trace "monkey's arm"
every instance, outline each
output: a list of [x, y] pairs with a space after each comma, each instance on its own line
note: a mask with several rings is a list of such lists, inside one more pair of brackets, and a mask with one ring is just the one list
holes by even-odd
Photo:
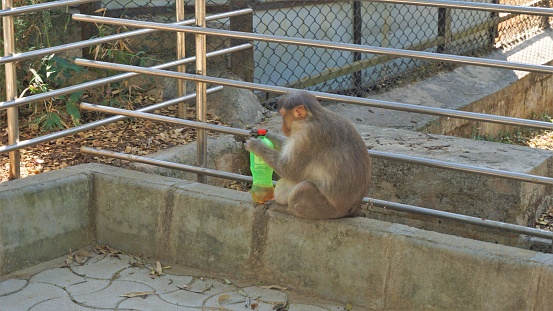
[[281, 176], [282, 170], [282, 164], [279, 160], [279, 152], [276, 150], [268, 147], [259, 139], [253, 138], [249, 138], [245, 143], [245, 148], [249, 151], [260, 157], [271, 167], [272, 167], [275, 172]]
[[274, 133], [268, 132], [266, 136], [274, 145], [275, 150], [279, 151], [280, 152], [284, 143], [286, 139], [286, 137], [285, 136]]

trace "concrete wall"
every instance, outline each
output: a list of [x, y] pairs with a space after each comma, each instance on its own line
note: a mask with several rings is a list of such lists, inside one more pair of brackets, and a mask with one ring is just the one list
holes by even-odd
[[90, 244], [94, 237], [93, 214], [93, 197], [90, 190], [93, 176], [85, 170], [60, 170], [38, 175], [31, 178], [14, 180], [9, 182], [0, 183], [0, 275], [69, 253], [70, 249], [76, 249]]
[[[533, 115], [539, 118], [545, 113], [551, 115], [553, 112], [553, 75], [537, 74], [529, 74], [505, 88], [499, 91], [475, 101], [461, 109], [467, 111], [520, 118], [529, 118]], [[478, 122], [449, 118], [439, 118], [429, 124], [423, 129], [428, 132], [463, 137], [497, 137], [507, 133], [512, 133], [516, 127], [483, 122]]]
[[549, 298], [553, 293], [553, 255], [472, 240], [366, 218], [352, 218], [328, 221], [308, 221], [266, 210], [267, 206], [253, 204], [248, 193], [231, 190], [101, 165], [84, 165], [0, 184], [0, 206], [3, 216], [0, 220], [0, 270], [3, 274], [39, 261], [50, 259], [97, 240], [130, 253], [239, 277], [248, 277], [262, 283], [286, 286], [330, 299], [352, 303], [376, 310], [428, 309], [453, 310], [550, 310]]

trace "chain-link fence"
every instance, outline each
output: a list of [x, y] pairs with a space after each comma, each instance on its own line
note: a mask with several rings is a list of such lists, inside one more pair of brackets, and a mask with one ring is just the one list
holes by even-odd
[[[479, 55], [495, 47], [508, 46], [535, 35], [551, 24], [553, 20], [538, 16], [501, 14], [480, 11], [358, 1], [317, 2], [313, 1], [280, 1], [255, 4], [255, 32], [386, 47], [462, 55]], [[272, 43], [257, 43], [255, 49], [255, 78], [262, 83], [284, 85], [320, 91], [344, 93], [350, 95], [362, 95], [368, 92], [432, 73], [443, 68], [443, 64], [409, 58], [403, 58], [303, 47], [293, 47]], [[504, 4], [526, 5], [551, 7], [551, 2], [516, 0], [517, 4], [507, 0]]]
[[[539, 33], [553, 24], [553, 18], [537, 16], [496, 13], [473, 10], [454, 9], [363, 1], [271, 0], [209, 0], [206, 4], [207, 14], [215, 14], [247, 7], [254, 8], [251, 16], [230, 18], [208, 22], [208, 27], [303, 38], [385, 47], [462, 55], [480, 55], [494, 48], [508, 48]], [[414, 79], [423, 77], [452, 67], [443, 63], [407, 58], [255, 41], [253, 50], [208, 59], [208, 74], [217, 74], [230, 69], [246, 80], [261, 83], [360, 96]], [[125, 27], [108, 26], [71, 22], [69, 11], [49, 12], [22, 17], [18, 38], [21, 51], [59, 44], [126, 31]], [[86, 57], [125, 63], [151, 64], [175, 59], [176, 53], [176, 33], [161, 31], [82, 50]], [[73, 8], [83, 13], [166, 23], [175, 22], [176, 10], [174, 0], [106, 0]], [[208, 52], [240, 43], [229, 39], [208, 36], [207, 46]], [[499, 0], [500, 4], [553, 7], [553, 0], [534, 1], [526, 0]], [[194, 35], [186, 35], [186, 56], [195, 55]], [[185, 0], [186, 18], [194, 18], [194, 0]], [[61, 27], [63, 36], [49, 35], [47, 29]], [[187, 72], [195, 72], [194, 64], [187, 65]], [[498, 0], [478, 0], [477, 2], [497, 3]], [[80, 36], [70, 29], [81, 29]], [[20, 0], [20, 6], [29, 0]]]

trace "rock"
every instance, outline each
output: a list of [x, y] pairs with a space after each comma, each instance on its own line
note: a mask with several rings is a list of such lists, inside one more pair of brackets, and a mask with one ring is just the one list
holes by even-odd
[[[256, 95], [250, 90], [225, 86], [223, 90], [212, 94], [208, 95], [207, 100], [207, 108], [209, 113], [220, 118], [222, 122], [232, 127], [240, 128], [244, 129], [253, 126], [261, 121], [267, 111], [261, 104]], [[238, 80], [242, 81], [239, 77], [231, 73], [223, 73], [220, 78]]]

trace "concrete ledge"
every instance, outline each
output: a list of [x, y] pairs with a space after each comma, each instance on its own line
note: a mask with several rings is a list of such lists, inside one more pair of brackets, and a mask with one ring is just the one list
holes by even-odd
[[258, 274], [267, 282], [278, 280], [299, 288], [307, 288], [322, 296], [341, 301], [349, 301], [378, 310], [515, 310], [546, 309], [545, 299], [553, 290], [547, 284], [553, 276], [553, 255], [545, 254], [466, 239], [417, 229], [407, 226], [363, 218], [342, 219], [335, 221], [306, 221], [271, 212], [264, 258], [266, 273]]
[[[369, 197], [468, 215], [526, 226], [531, 225], [540, 214], [553, 203], [553, 187], [438, 168], [433, 168], [417, 164], [400, 162], [395, 160], [373, 159], [373, 181]], [[432, 135], [405, 130], [363, 125], [357, 125], [357, 129], [365, 141], [368, 149], [487, 168], [552, 177], [553, 173], [553, 159], [550, 151], [519, 146], [440, 135]], [[533, 247], [528, 238], [517, 235], [509, 235], [489, 229], [380, 209], [371, 209], [367, 211], [368, 217], [405, 224], [419, 228], [520, 247]], [[207, 167], [220, 169], [218, 157], [232, 157], [241, 158], [248, 155], [241, 145], [228, 135], [209, 142], [210, 150], [210, 160]], [[186, 164], [194, 163], [196, 155], [195, 143], [152, 155], [151, 157]], [[196, 176], [188, 173], [146, 165], [136, 164], [135, 168], [148, 172], [168, 176], [195, 180]], [[272, 118], [263, 126], [277, 132], [280, 127], [280, 118]], [[230, 165], [222, 169], [227, 172], [231, 166], [238, 170], [241, 166]]]
[[[1, 184], [0, 200], [3, 216], [0, 220], [0, 270], [3, 274], [39, 261], [57, 257], [62, 253], [97, 239], [101, 243], [107, 243], [124, 251], [193, 267], [290, 287], [326, 298], [360, 305], [377, 310], [428, 309], [453, 310], [547, 310], [550, 306], [548, 299], [553, 293], [553, 255], [473, 240], [365, 218], [352, 218], [328, 221], [309, 221], [270, 211], [266, 207], [251, 203], [249, 194], [185, 181], [100, 165], [84, 165]], [[74, 236], [80, 230], [79, 239]]]
[[93, 197], [89, 187], [92, 177], [85, 171], [62, 170], [36, 176], [32, 178], [0, 183], [0, 274], [4, 274], [67, 254], [71, 248], [76, 249], [90, 244], [93, 238], [93, 228], [91, 224], [91, 217], [92, 212], [90, 203]]

